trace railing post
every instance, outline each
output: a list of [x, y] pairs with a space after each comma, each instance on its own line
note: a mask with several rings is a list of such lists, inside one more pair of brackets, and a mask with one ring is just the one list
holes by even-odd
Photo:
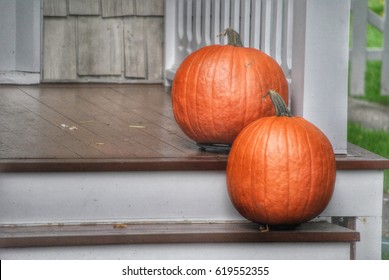
[[326, 134], [333, 146], [335, 153], [342, 154], [347, 153], [347, 103], [349, 44], [349, 28], [350, 0], [339, 1], [335, 0], [295, 0], [294, 5], [293, 49], [292, 70], [291, 99], [292, 112], [296, 115], [302, 116], [316, 125]]
[[[164, 40], [165, 47], [164, 50], [164, 86], [170, 86], [171, 80], [168, 79], [166, 70], [172, 68], [175, 62], [175, 59], [177, 55], [177, 27], [176, 4], [176, 0], [165, 0], [165, 10], [164, 25], [165, 23], [164, 31], [165, 29]], [[171, 32], [165, 32], [170, 29]]]
[[384, 41], [382, 59], [381, 81], [381, 95], [389, 95], [389, 78], [388, 80], [389, 74], [389, 0], [386, 0], [385, 5], [385, 14], [384, 33], [383, 31], [384, 37]]
[[350, 56], [351, 67], [350, 72], [350, 95], [357, 96], [363, 96], [365, 91], [365, 80], [366, 58], [366, 35], [368, 20], [368, 1], [364, 0], [352, 0], [352, 13], [353, 17], [352, 36], [352, 48]]

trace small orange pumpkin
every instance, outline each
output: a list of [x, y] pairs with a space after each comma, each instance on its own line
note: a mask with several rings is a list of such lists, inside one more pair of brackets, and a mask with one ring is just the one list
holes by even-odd
[[261, 117], [274, 115], [274, 108], [269, 100], [263, 100], [262, 96], [272, 89], [278, 90], [285, 102], [288, 102], [288, 85], [284, 74], [278, 63], [265, 53], [253, 48], [244, 48], [241, 43], [239, 34], [229, 27], [225, 32], [228, 37], [228, 45], [215, 45], [203, 47], [189, 55], [181, 64], [177, 70], [172, 87], [172, 100], [174, 116], [181, 129], [192, 139], [198, 143], [207, 144], [232, 144], [239, 132], [248, 124]]
[[249, 220], [263, 224], [282, 226], [295, 225], [312, 219], [319, 215], [328, 204], [333, 194], [336, 174], [335, 159], [331, 143], [323, 133], [311, 123], [301, 117], [291, 116], [286, 105], [276, 92], [268, 92], [276, 107], [277, 116], [262, 118], [252, 123], [242, 130], [232, 146], [227, 165], [227, 187], [231, 201], [240, 214]]

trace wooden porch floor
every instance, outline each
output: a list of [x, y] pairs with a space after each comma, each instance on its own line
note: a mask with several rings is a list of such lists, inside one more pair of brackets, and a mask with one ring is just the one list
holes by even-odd
[[[224, 170], [226, 165], [227, 155], [200, 151], [196, 144], [185, 136], [174, 121], [169, 91], [161, 85], [75, 84], [44, 84], [37, 86], [0, 86], [0, 171], [119, 171], [142, 170]], [[386, 160], [351, 145], [348, 156], [337, 156], [337, 169], [370, 168], [381, 168], [388, 165]]]

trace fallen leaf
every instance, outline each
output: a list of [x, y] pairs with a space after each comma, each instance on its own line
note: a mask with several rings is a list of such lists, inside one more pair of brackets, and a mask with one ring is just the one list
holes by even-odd
[[127, 228], [127, 225], [125, 224], [116, 224], [112, 227], [122, 229], [123, 228]]
[[259, 231], [265, 233], [265, 232], [269, 232], [270, 230], [269, 226], [266, 224], [265, 225], [261, 224], [259, 226]]
[[130, 128], [146, 128], [146, 126], [140, 125], [129, 125]]

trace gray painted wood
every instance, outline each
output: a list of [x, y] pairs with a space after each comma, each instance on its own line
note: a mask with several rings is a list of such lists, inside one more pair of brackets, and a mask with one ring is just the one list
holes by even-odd
[[43, 80], [72, 80], [77, 79], [76, 43], [76, 31], [76, 17], [69, 17], [67, 18], [46, 18], [44, 22], [44, 30], [43, 71]]
[[124, 20], [124, 37], [125, 59], [125, 76], [129, 78], [146, 78], [146, 57], [146, 48], [144, 36], [144, 17], [129, 17]]
[[145, 20], [145, 29], [147, 49], [147, 54], [148, 76], [148, 80], [162, 80], [163, 51], [163, 34], [164, 36], [163, 27], [163, 18], [159, 17], [146, 17]]
[[20, 83], [24, 84], [35, 83], [39, 83], [40, 79], [41, 63], [41, 4], [40, 0], [32, 1], [0, 1], [0, 83]]
[[98, 17], [79, 17], [78, 20], [78, 63], [78, 75], [121, 75], [122, 68], [123, 46], [123, 25], [121, 19], [111, 18], [103, 20]]
[[43, 12], [44, 16], [67, 16], [67, 1], [65, 0], [44, 0], [43, 3]]
[[44, 0], [44, 22], [45, 35], [43, 75], [43, 81], [105, 81], [119, 82], [132, 81], [161, 81], [163, 74], [163, 26], [164, 0], [149, 0], [143, 1], [129, 0]]
[[105, 17], [125, 16], [130, 15], [134, 15], [135, 13], [135, 4], [134, 0], [102, 0], [102, 16]]
[[69, 0], [69, 14], [72, 15], [99, 15], [100, 13], [100, 0]]
[[367, 1], [363, 0], [355, 0], [351, 2], [352, 6], [353, 13], [352, 40], [352, 51], [350, 57], [350, 94], [356, 96], [360, 96], [364, 95], [365, 87], [365, 79], [366, 57], [366, 37], [368, 14], [368, 6]]
[[164, 14], [164, 1], [162, 0], [136, 0], [136, 14], [138, 15], [145, 16], [149, 15], [156, 16], [163, 16]]
[[0, 59], [1, 71], [15, 71], [16, 49], [16, 43], [15, 39], [16, 35], [16, 28], [17, 16], [15, 13], [16, 7], [16, 3], [12, 1], [0, 1], [0, 26], [2, 27], [7, 26], [7, 28], [0, 28], [0, 37], [1, 41], [0, 48]]

